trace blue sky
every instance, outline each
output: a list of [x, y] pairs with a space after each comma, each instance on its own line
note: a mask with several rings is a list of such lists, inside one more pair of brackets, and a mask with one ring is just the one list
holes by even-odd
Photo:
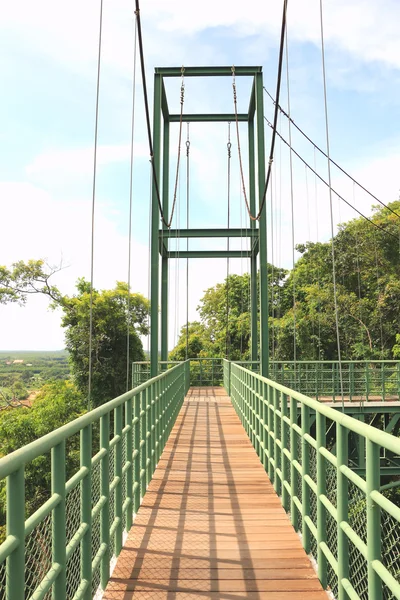
[[[76, 278], [89, 275], [91, 189], [99, 0], [72, 1], [62, 4], [41, 0], [34, 4], [19, 0], [2, 8], [0, 27], [0, 196], [3, 216], [0, 262], [8, 265], [17, 259], [40, 258], [67, 266], [54, 280], [64, 292], [72, 294]], [[400, 88], [400, 42], [396, 25], [400, 22], [400, 7], [396, 0], [324, 0], [331, 156], [386, 202], [398, 198], [400, 146], [399, 120]], [[281, 2], [194, 2], [150, 0], [141, 6], [149, 95], [152, 102], [152, 76], [155, 66], [206, 65], [263, 65], [265, 86], [274, 93], [281, 13]], [[104, 0], [104, 19], [99, 127], [99, 160], [96, 211], [95, 287], [106, 288], [127, 277], [127, 215], [129, 191], [130, 119], [132, 96], [133, 44], [133, 1]], [[324, 146], [323, 107], [318, 0], [289, 0], [288, 29], [292, 118], [319, 144]], [[201, 126], [191, 126], [191, 223], [203, 226], [220, 226], [226, 223], [226, 157], [227, 125]], [[48, 313], [46, 300], [34, 297], [25, 308], [0, 306], [0, 349], [52, 349], [64, 346], [59, 313]], [[134, 219], [133, 290], [148, 294], [148, 267], [149, 168], [141, 85], [138, 71], [136, 95], [136, 123], [134, 177]], [[329, 238], [328, 199], [326, 191], [307, 174], [308, 194], [304, 167], [294, 161], [295, 242]], [[278, 143], [274, 171], [272, 210], [276, 228], [270, 254], [280, 266], [291, 267], [290, 193], [287, 150]], [[192, 80], [186, 79], [185, 111], [232, 111], [231, 79]], [[196, 261], [191, 262], [190, 306], [189, 315], [193, 320], [202, 291], [225, 278], [226, 261]], [[179, 328], [185, 320], [185, 265], [171, 265], [170, 347], [174, 345]], [[245, 227], [244, 203], [240, 191], [236, 138], [232, 127], [232, 224]], [[370, 213], [371, 200], [333, 171], [334, 187], [365, 212]], [[185, 173], [182, 169], [179, 186], [177, 218], [185, 225]], [[293, 130], [293, 145], [313, 164], [314, 152]], [[247, 110], [249, 82], [238, 79], [239, 110]], [[171, 108], [179, 108], [179, 81], [168, 81], [168, 96]], [[334, 199], [335, 223], [356, 216]], [[177, 129], [173, 127], [171, 149], [171, 191], [176, 163]], [[248, 269], [246, 260], [231, 261], [231, 269], [239, 273]], [[265, 96], [265, 115], [272, 120], [272, 103]], [[326, 163], [318, 156], [317, 167], [326, 176]], [[281, 103], [287, 106], [287, 87], [284, 80]], [[288, 124], [282, 118], [281, 131], [287, 138]], [[245, 130], [241, 130], [242, 146], [246, 146]], [[266, 127], [267, 149], [270, 133]], [[315, 216], [318, 202], [318, 223]]]

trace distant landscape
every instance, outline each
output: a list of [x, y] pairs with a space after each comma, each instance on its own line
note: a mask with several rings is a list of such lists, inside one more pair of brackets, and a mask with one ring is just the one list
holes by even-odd
[[0, 408], [12, 403], [25, 402], [34, 398], [36, 393], [47, 382], [53, 380], [62, 380], [69, 379], [70, 375], [70, 366], [68, 360], [68, 352], [64, 349], [59, 351], [0, 351]]

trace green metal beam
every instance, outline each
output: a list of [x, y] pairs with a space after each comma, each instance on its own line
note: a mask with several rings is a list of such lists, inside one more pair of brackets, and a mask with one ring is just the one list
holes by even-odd
[[[260, 238], [259, 252], [260, 290], [260, 372], [262, 376], [268, 377], [269, 373], [269, 333], [268, 329], [269, 325], [268, 321], [269, 317], [268, 304], [268, 282], [267, 259], [267, 233], [266, 210], [266, 202], [259, 218]], [[256, 109], [258, 169], [258, 210], [260, 210], [264, 192], [266, 174], [265, 171], [265, 151], [264, 128], [264, 112], [263, 105], [264, 101], [263, 80], [262, 72], [255, 76], [256, 102]]]
[[[150, 346], [151, 372], [151, 377], [158, 375], [158, 352], [159, 330], [158, 318], [159, 302], [159, 253], [158, 242], [159, 212], [156, 185], [153, 178], [152, 187], [151, 228], [151, 323]], [[162, 81], [160, 76], [156, 74], [154, 82], [154, 104], [153, 125], [154, 155], [153, 159], [154, 163], [156, 176], [160, 185], [160, 164], [161, 142], [161, 111]]]
[[[250, 288], [251, 314], [251, 360], [258, 360], [258, 309], [257, 286], [257, 253], [253, 251], [250, 263], [250, 275], [251, 279]], [[256, 209], [256, 200], [255, 202], [256, 186], [255, 159], [255, 145], [254, 120], [250, 119], [248, 126], [249, 164], [249, 193], [250, 211], [254, 216]], [[255, 231], [256, 223], [251, 219], [250, 224], [251, 231]], [[252, 111], [254, 116], [255, 102], [251, 112], [249, 108], [249, 115]], [[252, 96], [254, 97], [255, 85], [253, 81], [253, 87]]]
[[[184, 66], [184, 77], [215, 76], [232, 76], [232, 66], [198, 67], [188, 67]], [[182, 68], [178, 67], [159, 67], [155, 69], [155, 73], [165, 77], [182, 77]], [[235, 76], [253, 76], [263, 71], [261, 66], [252, 67], [244, 66], [235, 67]]]
[[164, 121], [168, 121], [169, 119], [169, 111], [168, 104], [165, 87], [164, 82], [162, 79], [162, 90], [161, 107], [164, 120]]
[[229, 250], [201, 251], [197, 251], [194, 250], [190, 251], [172, 251], [168, 252], [168, 258], [234, 258], [247, 258], [251, 257], [251, 251], [245, 251], [235, 250], [227, 251]]
[[[236, 118], [234, 114], [217, 114], [213, 113], [207, 114], [186, 114], [182, 115], [182, 121], [185, 122], [234, 122]], [[169, 117], [169, 121], [174, 123], [179, 122], [181, 118], [180, 114], [170, 114]], [[243, 113], [237, 115], [238, 121], [243, 122], [248, 122], [248, 115]]]
[[249, 121], [252, 121], [254, 117], [256, 105], [255, 104], [255, 81], [253, 81], [252, 89], [250, 99], [248, 113]]
[[241, 237], [246, 238], [258, 238], [258, 230], [256, 229], [246, 230], [238, 228], [220, 228], [216, 229], [208, 228], [192, 228], [190, 229], [181, 229], [159, 230], [159, 237], [164, 239], [171, 238], [224, 238], [228, 237], [239, 238]]
[[[168, 259], [165, 252], [161, 252], [162, 257], [161, 266], [161, 354], [161, 360], [167, 360], [168, 356], [168, 272], [169, 266]], [[169, 131], [169, 122], [164, 119], [163, 152], [163, 168], [162, 197], [164, 215], [167, 215], [169, 211], [169, 142], [170, 138]], [[160, 236], [164, 236], [168, 233], [167, 227], [163, 224], [163, 229]], [[160, 238], [164, 247], [163, 238]]]

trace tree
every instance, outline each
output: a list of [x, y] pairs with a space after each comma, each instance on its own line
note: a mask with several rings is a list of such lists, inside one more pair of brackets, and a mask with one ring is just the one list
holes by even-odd
[[51, 267], [45, 263], [45, 260], [39, 260], [19, 261], [12, 264], [11, 269], [4, 266], [0, 266], [0, 304], [5, 304], [10, 302], [14, 302], [22, 304], [26, 302], [28, 296], [32, 294], [43, 293], [50, 297], [56, 301], [60, 301], [60, 294], [57, 288], [50, 284], [50, 279], [56, 272], [60, 271], [62, 267]]
[[[45, 385], [31, 408], [6, 409], [0, 413], [0, 458], [48, 433], [83, 414], [86, 405], [84, 397], [70, 381], [57, 381]], [[26, 503], [27, 515], [33, 513], [48, 497], [50, 486], [51, 461], [50, 454], [48, 453], [26, 464], [25, 469]], [[79, 438], [75, 435], [67, 445], [66, 458], [67, 480], [79, 467]], [[5, 521], [5, 480], [1, 480], [0, 485], [0, 537]]]
[[[126, 391], [127, 355], [127, 334], [129, 326], [129, 362], [144, 360], [143, 346], [139, 336], [148, 334], [149, 301], [139, 294], [129, 293], [127, 284], [119, 282], [113, 290], [92, 291], [92, 311], [93, 319], [92, 342], [92, 406], [97, 406], [121, 394]], [[81, 278], [77, 285], [77, 294], [71, 297], [64, 296], [59, 304], [63, 311], [62, 325], [66, 330], [65, 339], [71, 365], [72, 375], [80, 391], [86, 395], [88, 394], [89, 352], [90, 308], [90, 284]]]
[[[250, 328], [250, 275], [246, 273], [242, 275], [233, 274], [226, 278], [224, 282], [206, 290], [198, 308], [202, 322], [194, 322], [189, 324], [189, 350], [188, 354], [189, 358], [227, 356], [233, 360], [248, 359], [251, 333]], [[268, 265], [268, 283], [270, 300], [269, 307], [270, 317], [279, 313], [281, 309], [281, 288], [287, 272], [285, 270]], [[176, 348], [170, 353], [170, 360], [183, 360], [186, 356], [186, 326], [183, 326]]]

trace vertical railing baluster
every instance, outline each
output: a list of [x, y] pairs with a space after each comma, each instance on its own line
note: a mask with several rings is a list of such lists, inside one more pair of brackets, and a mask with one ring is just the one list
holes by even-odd
[[336, 424], [337, 472], [337, 536], [338, 540], [337, 544], [338, 578], [338, 600], [344, 600], [348, 597], [342, 581], [349, 578], [349, 541], [346, 534], [341, 527], [341, 522], [348, 522], [348, 480], [341, 470], [341, 466], [347, 466], [348, 460], [348, 430], [342, 425], [337, 422]]
[[132, 397], [130, 397], [125, 404], [125, 424], [128, 430], [126, 434], [126, 450], [125, 463], [131, 463], [127, 468], [126, 473], [125, 498], [123, 498], [123, 504], [126, 508], [125, 525], [125, 530], [128, 532], [132, 526], [133, 500], [133, 430], [132, 401]]
[[288, 399], [287, 395], [281, 392], [280, 394], [281, 404], [281, 438], [282, 444], [281, 461], [282, 483], [282, 503], [285, 510], [289, 512], [289, 496], [287, 488], [286, 490], [285, 482], [288, 482], [288, 478], [289, 472], [287, 459], [284, 453], [284, 450], [287, 449], [288, 445], [289, 438], [288, 433], [288, 426], [284, 419], [288, 416]]
[[297, 508], [294, 500], [297, 495], [297, 471], [293, 463], [297, 458], [297, 444], [296, 433], [293, 427], [294, 424], [297, 424], [297, 400], [290, 396], [290, 447], [291, 463], [290, 467], [291, 487], [291, 506], [290, 510], [291, 516], [291, 522], [296, 532], [298, 528], [298, 521]]
[[380, 491], [380, 446], [367, 439], [366, 442], [366, 502], [367, 524], [367, 555], [368, 577], [368, 600], [382, 600], [383, 596], [382, 587], [382, 581], [379, 575], [375, 571], [372, 565], [373, 561], [382, 561], [381, 550], [381, 511], [379, 506], [371, 497], [372, 491]]
[[25, 519], [25, 490], [24, 465], [7, 477], [7, 536], [13, 536], [18, 539], [19, 543], [16, 549], [7, 557], [6, 566], [6, 596], [7, 600], [25, 600], [25, 531], [24, 527]]
[[310, 433], [310, 408], [302, 402], [301, 409], [301, 424], [302, 436], [301, 443], [302, 465], [302, 524], [303, 546], [307, 554], [311, 552], [311, 540], [310, 531], [305, 519], [306, 516], [310, 517], [311, 503], [311, 491], [309, 486], [305, 479], [305, 476], [310, 474], [310, 450], [308, 442], [305, 440], [304, 435]]
[[140, 444], [141, 450], [140, 454], [141, 462], [141, 471], [140, 475], [141, 481], [141, 498], [143, 498], [145, 494], [146, 490], [146, 460], [147, 460], [146, 443], [146, 390], [143, 390], [140, 394], [140, 418], [141, 440]]
[[[281, 454], [278, 442], [282, 442], [282, 438], [278, 436], [279, 424], [279, 419], [277, 414], [278, 408], [278, 399], [279, 391], [274, 388], [273, 393], [273, 430], [274, 436], [273, 440], [274, 444], [274, 450], [275, 472], [275, 483], [274, 487], [277, 494], [280, 497], [282, 488], [281, 484], [282, 482], [279, 476], [276, 475], [276, 469], [280, 467], [281, 463]], [[282, 472], [281, 475], [282, 478]]]
[[317, 411], [316, 418], [317, 465], [317, 545], [317, 554], [318, 576], [324, 589], [327, 587], [327, 560], [325, 555], [321, 548], [321, 544], [326, 543], [327, 539], [327, 516], [326, 509], [320, 498], [326, 495], [326, 480], [327, 476], [326, 469], [326, 461], [319, 450], [326, 447], [326, 417]]
[[158, 397], [159, 383], [157, 380], [152, 387], [152, 395], [150, 405], [150, 442], [151, 452], [150, 475], [149, 480], [151, 479], [155, 469], [156, 463], [156, 447], [155, 424], [155, 408]]
[[105, 453], [101, 460], [100, 467], [100, 477], [101, 497], [105, 499], [104, 505], [101, 510], [100, 527], [100, 533], [101, 545], [105, 545], [107, 549], [101, 560], [101, 585], [102, 589], [106, 588], [108, 582], [110, 570], [110, 538], [109, 511], [110, 507], [109, 496], [109, 460], [110, 462], [109, 451], [110, 423], [110, 416], [108, 412], [100, 419], [100, 447]]
[[114, 410], [114, 435], [120, 437], [114, 447], [114, 475], [117, 480], [114, 492], [114, 516], [117, 521], [117, 524], [115, 528], [114, 543], [115, 555], [119, 556], [122, 546], [123, 519], [122, 518], [122, 448], [123, 439], [122, 436], [122, 404]]
[[51, 449], [51, 493], [59, 495], [61, 500], [52, 512], [52, 563], [57, 563], [61, 566], [61, 570], [52, 587], [52, 596], [53, 600], [64, 600], [66, 597], [66, 524], [65, 501], [65, 486], [66, 480], [65, 476], [66, 472], [65, 467], [66, 462], [65, 449], [65, 441], [63, 441]]
[[92, 485], [91, 468], [92, 446], [92, 427], [89, 425], [80, 431], [80, 467], [88, 469], [88, 473], [80, 483], [80, 500], [81, 522], [87, 524], [88, 528], [81, 542], [81, 579], [88, 582], [85, 593], [83, 597], [84, 600], [91, 600], [92, 596], [92, 545], [91, 541], [92, 519], [92, 515], [91, 511], [92, 505]]
[[140, 487], [141, 489], [140, 480], [141, 482], [140, 474], [141, 462], [140, 464], [141, 456], [141, 447], [140, 424], [140, 398], [141, 394], [136, 394], [134, 397], [134, 468], [134, 490], [133, 494], [134, 498], [134, 512], [137, 513], [140, 505]]
[[273, 401], [274, 389], [268, 384], [267, 403], [267, 413], [268, 435], [268, 444], [269, 466], [268, 474], [272, 484], [273, 484], [275, 488], [275, 482], [276, 478], [275, 469], [274, 442], [272, 435], [273, 431], [274, 424]]

